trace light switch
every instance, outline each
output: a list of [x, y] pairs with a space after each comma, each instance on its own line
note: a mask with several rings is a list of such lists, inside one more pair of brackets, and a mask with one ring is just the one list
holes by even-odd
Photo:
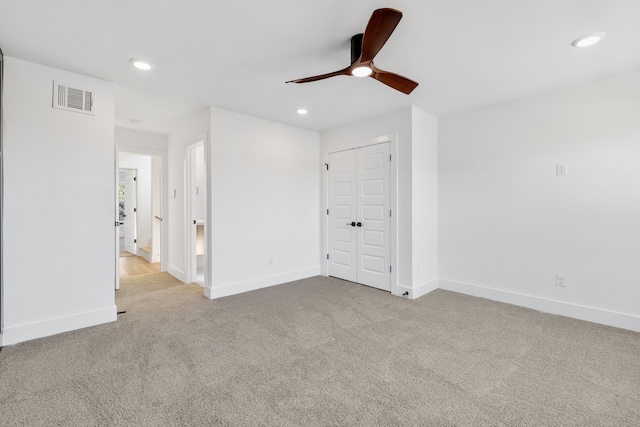
[[561, 176], [566, 176], [567, 174], [567, 164], [565, 163], [557, 163], [556, 166], [556, 175]]

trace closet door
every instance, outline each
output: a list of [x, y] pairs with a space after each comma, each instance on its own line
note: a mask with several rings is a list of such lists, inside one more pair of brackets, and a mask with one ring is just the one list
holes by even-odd
[[328, 265], [328, 271], [330, 276], [352, 281], [357, 281], [357, 269], [356, 265], [357, 259], [356, 225], [357, 207], [356, 185], [357, 171], [356, 167], [357, 155], [356, 149], [329, 154], [328, 204], [329, 208], [328, 241], [329, 256]]
[[357, 266], [357, 282], [384, 290], [390, 291], [390, 202], [390, 143], [385, 143], [365, 147], [358, 149], [357, 176], [357, 225], [357, 247], [358, 259]]
[[328, 204], [329, 208], [328, 245], [329, 250], [328, 275], [390, 291], [390, 242], [390, 143], [384, 143], [336, 153], [329, 154]]

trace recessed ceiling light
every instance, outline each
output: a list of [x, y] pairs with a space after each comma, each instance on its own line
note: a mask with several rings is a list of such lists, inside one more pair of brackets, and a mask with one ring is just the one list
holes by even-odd
[[300, 115], [305, 115], [309, 112], [306, 109], [302, 108], [301, 108], [297, 110], [297, 113]]
[[605, 36], [605, 32], [598, 32], [584, 35], [574, 40], [571, 44], [574, 47], [580, 48], [590, 46], [598, 42]]
[[372, 70], [370, 67], [366, 66], [360, 66], [362, 67], [358, 67], [353, 70], [352, 71], [352, 75], [358, 77], [364, 77], [368, 76], [372, 74]]
[[153, 65], [150, 63], [143, 60], [132, 58], [129, 62], [136, 68], [141, 70], [148, 71], [152, 69]]

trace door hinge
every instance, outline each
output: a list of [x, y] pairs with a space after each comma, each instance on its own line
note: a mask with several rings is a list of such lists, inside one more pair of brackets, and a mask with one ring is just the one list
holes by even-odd
[[329, 260], [329, 255], [327, 252], [326, 258], [327, 256], [327, 260]]
[[133, 208], [133, 212], [137, 212], [137, 208]]
[[390, 210], [390, 217], [392, 217], [392, 210]]
[[137, 181], [137, 177], [133, 177], [133, 180], [136, 181]]
[[325, 162], [326, 170], [329, 170], [329, 165], [330, 164], [326, 163]]
[[392, 156], [390, 153], [389, 158], [389, 159], [391, 163]]
[[137, 243], [137, 239], [134, 239], [134, 243]]
[[390, 274], [392, 271], [392, 266], [390, 265], [389, 269], [390, 267]]
[[327, 215], [329, 215], [329, 209], [327, 209]]

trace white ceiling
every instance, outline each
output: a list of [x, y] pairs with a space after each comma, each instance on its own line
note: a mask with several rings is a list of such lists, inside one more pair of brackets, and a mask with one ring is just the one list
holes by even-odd
[[[436, 116], [440, 116], [527, 96], [607, 76], [640, 70], [640, 0], [631, 0], [321, 0], [240, 0], [228, 2], [213, 0], [0, 0], [0, 45], [5, 55], [103, 79], [116, 83], [116, 125], [167, 134], [176, 122], [210, 105], [315, 130], [321, 130], [413, 105]], [[421, 83], [409, 97], [370, 78], [338, 77], [307, 84], [284, 84], [288, 80], [334, 71], [350, 64], [350, 36], [363, 31], [374, 8], [393, 7], [405, 13], [403, 19], [375, 60], [377, 67], [403, 75]], [[597, 45], [584, 49], [571, 48], [570, 42], [582, 34], [605, 30], [607, 37]], [[146, 74], [130, 67], [129, 58], [145, 58], [156, 66]], [[295, 113], [300, 106], [310, 111], [304, 118]]]

